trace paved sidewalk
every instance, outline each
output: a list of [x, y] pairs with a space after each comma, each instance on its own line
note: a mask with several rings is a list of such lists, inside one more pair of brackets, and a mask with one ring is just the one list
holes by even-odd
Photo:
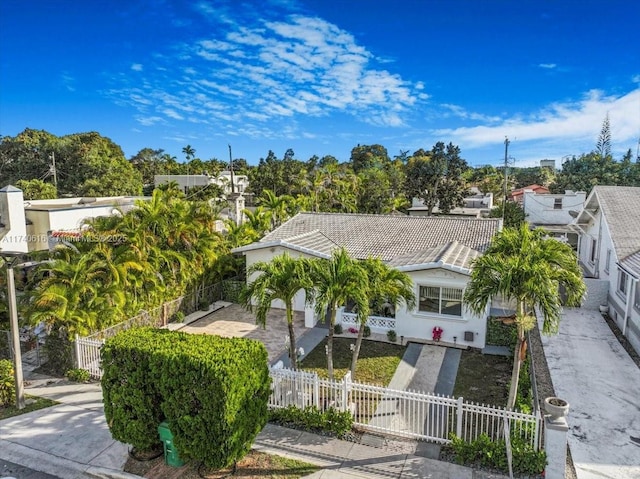
[[570, 429], [568, 440], [578, 479], [640, 479], [640, 444], [633, 439], [640, 440], [640, 370], [619, 343], [599, 312], [575, 308], [565, 308], [560, 324], [559, 335], [541, 337], [556, 394], [570, 403], [568, 421]]

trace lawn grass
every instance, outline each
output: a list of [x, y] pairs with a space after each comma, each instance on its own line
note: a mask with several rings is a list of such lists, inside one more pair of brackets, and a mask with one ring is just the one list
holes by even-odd
[[178, 469], [165, 465], [163, 456], [150, 461], [143, 462], [129, 458], [124, 468], [125, 472], [145, 476], [150, 473], [150, 477], [166, 477], [170, 475], [175, 478], [186, 479], [234, 477], [241, 477], [247, 479], [261, 479], [265, 478], [278, 479], [298, 479], [321, 469], [319, 466], [296, 460], [252, 450], [242, 459], [238, 462], [235, 474], [229, 476], [230, 470], [209, 471], [195, 463], [190, 463]]
[[[406, 350], [406, 346], [376, 341], [363, 340], [356, 368], [356, 381], [369, 384], [387, 386], [391, 380]], [[350, 345], [355, 343], [355, 338], [347, 338], [335, 337], [333, 345], [334, 377], [339, 380], [350, 370], [352, 355]], [[327, 360], [325, 349], [327, 342], [326, 338], [303, 358], [301, 365], [302, 369], [315, 372], [321, 377], [327, 378]]]
[[13, 404], [9, 406], [0, 407], [0, 420], [24, 414], [58, 404], [56, 401], [50, 399], [31, 396], [26, 396], [25, 399], [27, 403], [25, 407], [20, 410]]
[[494, 406], [505, 406], [508, 398], [508, 384], [510, 379], [512, 367], [512, 357], [484, 355], [478, 350], [472, 349], [463, 350], [458, 370], [453, 394], [456, 398], [462, 396], [466, 400]]

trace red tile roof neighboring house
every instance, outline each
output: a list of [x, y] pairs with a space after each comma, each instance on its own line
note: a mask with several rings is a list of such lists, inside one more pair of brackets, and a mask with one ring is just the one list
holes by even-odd
[[549, 188], [535, 184], [521, 188], [516, 189], [511, 192], [510, 198], [514, 201], [519, 202], [517, 203], [522, 203], [525, 190], [530, 190], [538, 194], [550, 194]]

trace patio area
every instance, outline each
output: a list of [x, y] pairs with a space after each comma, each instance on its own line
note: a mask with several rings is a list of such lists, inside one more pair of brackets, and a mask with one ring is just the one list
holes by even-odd
[[[181, 328], [182, 331], [194, 334], [211, 334], [226, 337], [242, 337], [259, 340], [266, 346], [270, 364], [286, 350], [289, 343], [284, 341], [288, 336], [288, 330], [285, 310], [272, 309], [267, 313], [266, 325], [264, 329], [256, 324], [255, 315], [236, 303], [228, 306], [205, 315], [188, 325]], [[297, 341], [303, 333], [307, 330], [304, 326], [304, 312], [294, 312], [294, 328]]]

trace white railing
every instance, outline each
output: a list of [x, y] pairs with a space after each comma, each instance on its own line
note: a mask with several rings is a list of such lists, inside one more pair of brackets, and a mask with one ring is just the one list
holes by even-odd
[[76, 336], [75, 345], [78, 368], [86, 370], [90, 373], [91, 377], [95, 379], [100, 379], [102, 376], [102, 370], [100, 364], [100, 351], [104, 343], [104, 339], [95, 339], [84, 337], [80, 337]]
[[349, 374], [341, 381], [322, 379], [313, 373], [283, 369], [271, 369], [272, 392], [269, 402], [271, 409], [292, 406], [301, 408], [314, 406], [323, 411], [330, 407], [352, 411], [355, 425], [366, 430], [446, 444], [450, 442], [450, 432], [467, 441], [472, 441], [484, 433], [493, 440], [504, 439], [504, 422], [508, 422], [511, 437], [520, 436], [537, 450], [541, 448], [541, 435], [542, 419], [538, 413], [532, 415], [468, 402], [463, 399], [411, 391], [394, 390], [383, 387], [351, 382]]
[[[396, 322], [395, 318], [374, 316], [369, 316], [366, 324], [373, 330], [379, 330], [383, 332], [390, 330], [394, 330], [396, 327]], [[357, 320], [357, 314], [353, 313], [349, 313], [342, 311], [340, 322], [344, 328], [352, 326], [358, 328], [359, 324]]]

